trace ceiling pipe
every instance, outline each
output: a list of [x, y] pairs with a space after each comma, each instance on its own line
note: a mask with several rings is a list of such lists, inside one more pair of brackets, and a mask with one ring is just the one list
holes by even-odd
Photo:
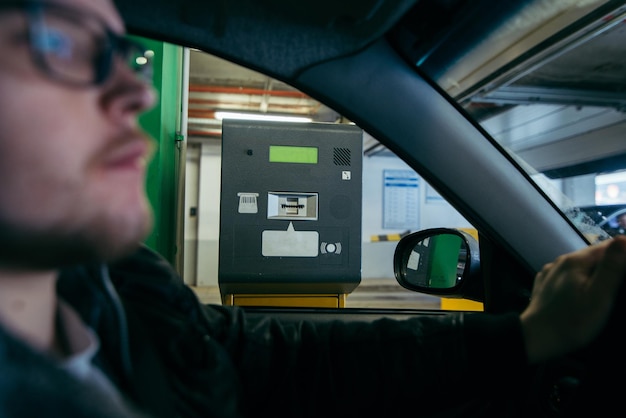
[[200, 92], [232, 94], [266, 95], [282, 97], [300, 98], [313, 100], [307, 95], [298, 91], [277, 90], [273, 90], [254, 88], [235, 87], [223, 86], [215, 86], [194, 84], [189, 86], [189, 92]]
[[[314, 117], [320, 110], [321, 104], [302, 92], [282, 90], [271, 90], [269, 84], [266, 89], [245, 87], [190, 84], [188, 88], [189, 96], [187, 102], [189, 107], [187, 113], [189, 117], [197, 121], [189, 121], [189, 130], [188, 135], [206, 137], [221, 137], [221, 128], [207, 128], [204, 126], [215, 124], [215, 111], [237, 111], [272, 114], [298, 115], [308, 117]], [[265, 103], [266, 111], [262, 111], [263, 103]], [[244, 96], [254, 96], [245, 100]], [[231, 97], [219, 97], [219, 95], [229, 96]]]
[[194, 136], [199, 137], [204, 137], [221, 138], [221, 133], [222, 135], [221, 129], [198, 129], [191, 127], [190, 127], [188, 131], [188, 136], [190, 137]]
[[242, 111], [250, 113], [273, 114], [283, 114], [309, 116], [313, 116], [317, 114], [317, 110], [306, 106], [280, 106], [270, 105], [266, 112], [259, 111], [258, 106], [252, 105], [221, 105], [211, 108], [193, 109], [193, 108], [188, 111], [189, 116], [200, 118], [206, 118], [213, 119], [215, 111]]

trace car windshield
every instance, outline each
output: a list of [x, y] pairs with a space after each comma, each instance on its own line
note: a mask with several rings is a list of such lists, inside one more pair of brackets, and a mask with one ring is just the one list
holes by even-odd
[[[451, 20], [447, 38], [437, 45], [396, 42], [399, 48], [411, 44], [403, 52], [421, 70], [434, 80], [484, 128], [504, 151], [510, 155], [554, 204], [590, 242], [606, 239], [620, 228], [604, 205], [626, 205], [626, 113], [626, 55], [624, 51], [624, 2], [581, 1], [533, 2], [513, 2], [508, 6], [464, 19]], [[405, 25], [417, 39], [420, 28], [414, 23]], [[503, 22], [494, 26], [491, 22]]]
[[[501, 3], [500, 7], [486, 10], [464, 1], [420, 2], [385, 35], [390, 44], [419, 72], [446, 93], [495, 146], [535, 184], [549, 202], [591, 244], [625, 231], [618, 218], [626, 206], [626, 95], [626, 60], [624, 36], [624, 1], [572, 1], [554, 2], [521, 0]], [[220, 218], [226, 215], [214, 202], [224, 199], [223, 156], [229, 140], [223, 129], [225, 121], [277, 117], [285, 123], [308, 122], [354, 125], [347, 117], [286, 83], [199, 50], [185, 49], [188, 58], [186, 179], [185, 206], [185, 281], [200, 287], [217, 284], [220, 247]], [[396, 283], [391, 262], [398, 239], [411, 231], [442, 227], [462, 229], [478, 237], [476, 228], [437, 192], [423, 177], [376, 138], [363, 129], [362, 147], [361, 258], [361, 284], [349, 298], [347, 306], [359, 306], [359, 291], [367, 285], [388, 295], [362, 306], [403, 306], [402, 298], [409, 298], [407, 306], [442, 307], [438, 298], [405, 290]], [[267, 196], [288, 212], [317, 205], [315, 193], [287, 194], [271, 189]], [[279, 150], [278, 160], [300, 163], [311, 157], [306, 147]], [[321, 242], [306, 251], [338, 254], [345, 249], [339, 240]], [[253, 193], [237, 194], [240, 213], [247, 213], [258, 197]], [[233, 179], [249, 169], [242, 160], [233, 164]], [[285, 214], [267, 213], [267, 219]]]

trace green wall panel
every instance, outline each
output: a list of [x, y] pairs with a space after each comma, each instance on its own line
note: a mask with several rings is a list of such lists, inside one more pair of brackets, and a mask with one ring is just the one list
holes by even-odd
[[157, 104], [153, 109], [140, 116], [139, 120], [142, 127], [157, 143], [157, 148], [154, 156], [148, 168], [147, 181], [147, 193], [154, 212], [154, 227], [152, 232], [145, 241], [147, 245], [161, 254], [173, 264], [176, 254], [176, 207], [178, 162], [180, 153], [177, 141], [181, 108], [182, 48], [169, 44], [142, 38], [136, 38], [148, 48], [154, 51], [154, 68], [153, 81], [157, 94]]

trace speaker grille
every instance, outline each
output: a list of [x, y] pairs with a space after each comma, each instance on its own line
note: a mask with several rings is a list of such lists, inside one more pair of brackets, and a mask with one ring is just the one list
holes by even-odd
[[348, 148], [334, 148], [334, 164], [338, 166], [350, 166], [351, 164], [351, 150]]

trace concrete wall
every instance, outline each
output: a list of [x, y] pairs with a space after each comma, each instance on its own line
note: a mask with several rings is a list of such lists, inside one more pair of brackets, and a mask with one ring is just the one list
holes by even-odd
[[194, 254], [192, 256], [195, 260], [195, 277], [189, 277], [185, 272], [185, 282], [199, 286], [216, 286], [218, 274], [219, 224], [220, 209], [219, 205], [221, 170], [221, 146], [219, 141], [204, 142], [200, 151], [190, 158], [197, 158], [197, 200], [195, 204], [197, 208], [197, 223], [196, 242], [186, 240], [186, 244]]
[[[371, 240], [371, 236], [401, 233], [407, 230], [387, 229], [383, 227], [383, 215], [384, 187], [383, 182], [384, 170], [412, 170], [406, 163], [398, 158], [386, 156], [382, 157], [364, 157], [363, 164], [363, 189], [362, 266], [362, 279], [394, 278], [393, 267], [393, 255], [397, 241], [376, 242]], [[430, 186], [423, 179], [419, 178], [419, 199], [417, 207], [418, 217], [418, 223], [406, 228], [415, 231], [436, 227], [471, 227], [471, 225]]]

